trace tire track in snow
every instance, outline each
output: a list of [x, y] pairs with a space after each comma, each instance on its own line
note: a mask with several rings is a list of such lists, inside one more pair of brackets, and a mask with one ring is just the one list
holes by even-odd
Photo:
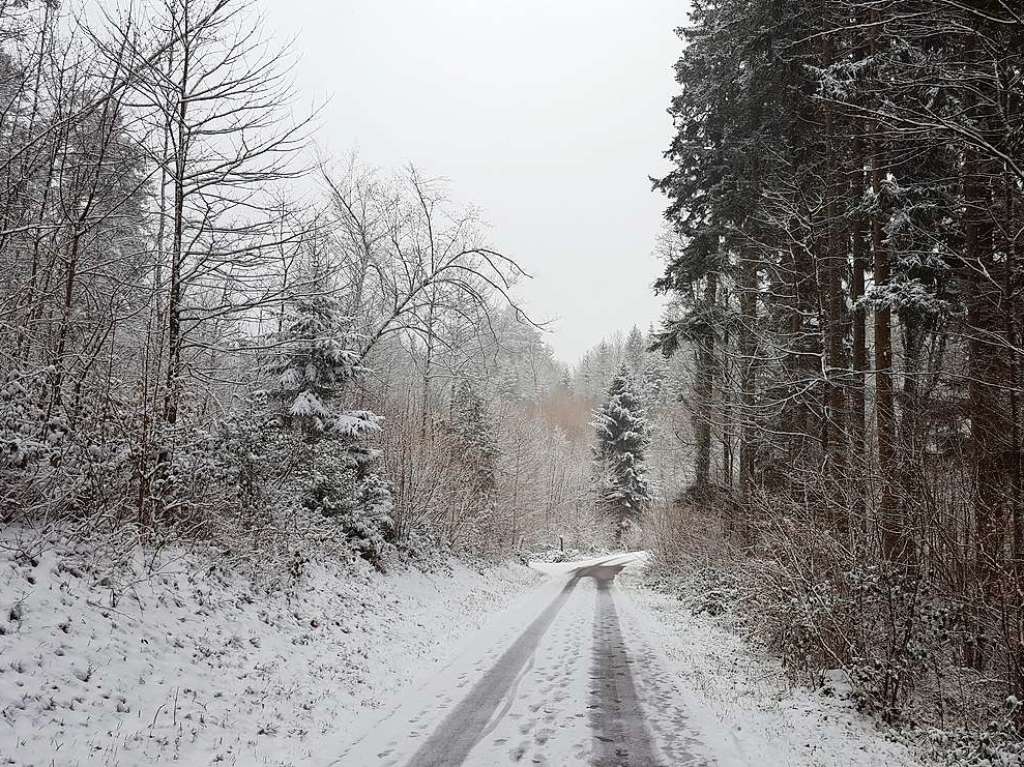
[[[595, 767], [668, 767], [652, 742], [632, 671], [610, 586], [626, 564], [617, 558], [576, 569], [551, 602], [527, 626], [506, 649], [485, 666], [486, 671], [455, 706], [448, 694], [437, 698], [437, 709], [448, 709], [443, 719], [429, 730], [410, 731], [408, 737], [419, 741], [413, 754], [402, 759], [395, 741], [375, 754], [382, 764], [411, 767], [459, 767], [470, 763], [487, 765], [529, 763], [539, 767], [574, 764]], [[586, 577], [594, 580], [596, 599], [579, 593], [578, 582]], [[563, 707], [568, 688], [579, 683], [574, 696], [579, 705], [576, 713]], [[409, 723], [416, 726], [423, 714], [417, 714]], [[560, 615], [572, 613], [564, 622]], [[574, 721], [588, 722], [581, 728]]]
[[455, 767], [463, 763], [471, 751], [501, 716], [496, 717], [502, 702], [510, 693], [540, 641], [582, 577], [593, 577], [591, 571], [601, 568], [597, 566], [578, 569], [552, 603], [539, 615], [452, 711], [409, 761], [409, 767]]
[[633, 678], [610, 586], [621, 567], [604, 569], [615, 572], [597, 574], [596, 615], [594, 626], [595, 649], [593, 675], [595, 683], [592, 691], [591, 722], [596, 742], [594, 767], [668, 767], [657, 758], [644, 719], [644, 714]]

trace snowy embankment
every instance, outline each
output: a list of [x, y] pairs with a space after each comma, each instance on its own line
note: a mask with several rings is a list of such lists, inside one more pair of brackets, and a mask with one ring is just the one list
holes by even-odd
[[630, 568], [619, 583], [627, 597], [619, 614], [626, 630], [644, 639], [674, 676], [675, 687], [688, 703], [690, 724], [701, 734], [702, 750], [719, 767], [917, 767], [923, 762], [869, 718], [857, 712], [841, 690], [816, 691], [791, 684], [779, 662], [758, 651], [720, 621], [707, 615], [693, 615], [678, 599], [644, 586], [641, 568]]
[[306, 564], [302, 574], [272, 588], [224, 570], [216, 561], [195, 554], [138, 552], [127, 569], [109, 574], [56, 550], [30, 558], [3, 549], [0, 564], [0, 765], [36, 766], [185, 764], [290, 765], [330, 764], [355, 730], [375, 718], [373, 710], [394, 699], [423, 671], [448, 662], [459, 637], [473, 631], [537, 580], [537, 574], [519, 565], [494, 566], [481, 571], [451, 560], [430, 573], [409, 570], [382, 575], [361, 564]]

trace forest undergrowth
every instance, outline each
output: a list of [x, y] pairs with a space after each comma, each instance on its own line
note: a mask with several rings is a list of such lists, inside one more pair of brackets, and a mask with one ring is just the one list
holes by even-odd
[[645, 537], [653, 555], [646, 573], [645, 585], [678, 598], [682, 609], [717, 622], [740, 635], [756, 650], [781, 660], [793, 684], [816, 690], [822, 695], [846, 698], [896, 737], [907, 741], [931, 763], [968, 767], [1001, 767], [1018, 764], [1024, 753], [1018, 731], [1021, 702], [1006, 693], [1002, 679], [964, 664], [962, 647], [970, 641], [969, 624], [963, 614], [972, 606], [950, 596], [940, 573], [887, 572], [875, 559], [845, 548], [813, 521], [799, 520], [797, 508], [781, 519], [748, 517], [742, 525], [735, 523], [736, 506], [724, 498], [698, 505], [684, 502], [656, 509]]

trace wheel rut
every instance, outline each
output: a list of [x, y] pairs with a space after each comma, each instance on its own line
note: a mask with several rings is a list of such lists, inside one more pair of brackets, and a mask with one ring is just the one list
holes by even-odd
[[[577, 569], [555, 598], [499, 657], [417, 748], [411, 757], [401, 762], [408, 767], [457, 767], [481, 762], [526, 763], [541, 767], [553, 765], [547, 743], [555, 734], [558, 707], [565, 705], [568, 691], [555, 689], [559, 679], [581, 660], [581, 653], [592, 651], [589, 686], [586, 681], [586, 665], [576, 671], [580, 680], [578, 716], [590, 726], [569, 725], [579, 739], [573, 741], [574, 763], [600, 767], [667, 767], [653, 743], [633, 675], [634, 658], [628, 655], [611, 586], [625, 565], [606, 562]], [[596, 599], [593, 615], [575, 600], [570, 614], [558, 623], [557, 637], [544, 638], [582, 579], [594, 579]], [[518, 690], [525, 677], [539, 673], [554, 681], [541, 685], [543, 697], [532, 701]], [[543, 639], [543, 655], [536, 655]], [[497, 737], [496, 729], [506, 734]]]
[[596, 616], [594, 624], [595, 652], [594, 657], [592, 699], [590, 706], [590, 717], [596, 745], [592, 767], [661, 767], [664, 763], [656, 758], [633, 677], [610, 586], [613, 580], [609, 579], [599, 579], [596, 595]]
[[560, 611], [582, 577], [586, 577], [588, 568], [583, 568], [575, 573], [552, 603], [538, 616], [451, 712], [409, 761], [409, 767], [455, 767], [462, 764], [471, 751], [486, 733], [493, 729], [492, 719], [512, 689], [543, 636]]

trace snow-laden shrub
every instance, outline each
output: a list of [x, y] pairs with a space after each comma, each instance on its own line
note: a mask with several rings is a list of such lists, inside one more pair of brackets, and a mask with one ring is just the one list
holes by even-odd
[[932, 728], [927, 731], [924, 751], [936, 762], [954, 767], [1019, 767], [1024, 761], [1024, 743], [1013, 720], [1020, 715], [1021, 702], [1011, 696], [1007, 701], [1006, 715], [981, 731], [961, 729], [945, 729]]
[[159, 449], [153, 472], [153, 478], [148, 487], [153, 499], [153, 517], [149, 522], [158, 529], [177, 528], [181, 530], [191, 529], [201, 533], [217, 515], [228, 513], [234, 500], [230, 486], [219, 480], [220, 474], [214, 450], [215, 440], [210, 433], [196, 430], [186, 439], [180, 439], [172, 446]]
[[730, 611], [739, 599], [738, 586], [731, 572], [708, 567], [699, 567], [691, 577], [692, 588], [690, 595], [683, 599], [693, 614], [717, 617]]
[[950, 639], [952, 618], [917, 575], [896, 567], [885, 567], [862, 557], [815, 527], [788, 519], [771, 528], [768, 539], [772, 554], [757, 567], [757, 581], [747, 585], [753, 592], [762, 621], [761, 628], [770, 645], [790, 668], [814, 685], [821, 672], [841, 668], [847, 673], [856, 691], [855, 698], [862, 706], [876, 710], [890, 721], [905, 719], [904, 705], [936, 654], [943, 652]]
[[308, 463], [299, 469], [297, 475], [303, 506], [310, 511], [332, 520], [337, 525], [343, 536], [362, 557], [379, 566], [385, 553], [392, 526], [391, 514], [392, 504], [390, 483], [367, 468], [371, 454], [352, 451], [348, 446], [337, 443], [326, 442], [320, 444], [311, 452]]
[[64, 404], [51, 402], [51, 367], [32, 370], [11, 370], [0, 382], [0, 488], [0, 517], [78, 518], [85, 516], [123, 517], [133, 479], [132, 453], [137, 424], [123, 404], [110, 396], [96, 402], [87, 390], [76, 400], [70, 416]]
[[8, 471], [29, 469], [32, 465], [47, 458], [52, 450], [62, 442], [67, 429], [62, 419], [49, 414], [45, 406], [47, 369], [27, 370], [14, 369], [6, 373], [0, 384], [0, 471]]
[[715, 618], [729, 614], [730, 618], [742, 622], [744, 616], [741, 609], [741, 587], [735, 573], [730, 569], [712, 566], [696, 561], [690, 561], [686, 567], [660, 568], [660, 562], [649, 569], [646, 579], [648, 587], [677, 598], [691, 614]]
[[351, 540], [364, 557], [372, 562], [379, 563], [383, 557], [392, 528], [393, 490], [391, 483], [376, 473], [371, 473], [357, 481], [355, 501], [344, 524]]
[[275, 489], [280, 486], [279, 480], [288, 462], [289, 446], [281, 433], [270, 426], [273, 417], [268, 413], [266, 398], [262, 393], [254, 393], [219, 424], [214, 450], [220, 469], [219, 479], [233, 492], [238, 518], [244, 528], [252, 528], [271, 519], [271, 506], [285, 501]]
[[852, 544], [806, 516], [809, 507], [775, 498], [762, 509], [748, 507], [746, 518], [708, 505], [678, 505], [654, 515], [653, 555], [648, 577], [649, 585], [674, 596], [695, 612], [715, 615], [721, 609], [727, 620], [782, 660], [794, 677], [809, 687], [920, 732], [935, 728], [930, 738], [937, 761], [944, 750], [951, 750], [955, 767], [1000, 767], [1020, 763], [1021, 710], [1016, 702], [1006, 703], [1007, 687], [996, 664], [971, 669], [969, 662], [978, 623], [985, 625], [987, 642], [1001, 641], [998, 610], [982, 608], [980, 601], [940, 568], [882, 563], [876, 551]]
[[12, 519], [15, 513], [34, 508], [47, 503], [49, 478], [52, 473], [51, 456], [63, 440], [65, 429], [60, 419], [50, 419], [45, 406], [47, 370], [43, 369], [33, 371], [12, 369], [0, 378], [0, 519]]
[[406, 561], [414, 563], [421, 569], [429, 570], [452, 555], [451, 548], [448, 543], [435, 533], [430, 531], [413, 528], [394, 542], [395, 553]]

